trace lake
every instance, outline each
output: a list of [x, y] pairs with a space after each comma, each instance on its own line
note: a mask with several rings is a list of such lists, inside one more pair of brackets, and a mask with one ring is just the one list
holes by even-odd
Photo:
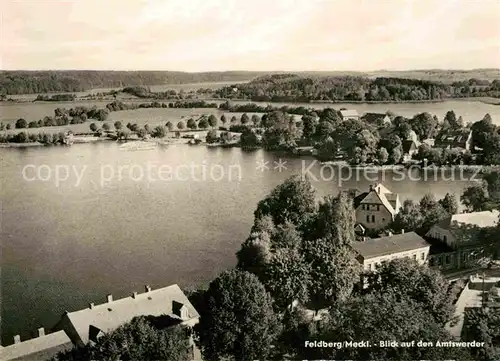
[[[312, 159], [283, 158], [285, 168], [276, 168], [281, 155], [260, 150], [248, 152], [237, 148], [226, 149], [201, 146], [176, 145], [145, 151], [125, 151], [112, 141], [68, 147], [49, 147], [18, 149], [0, 149], [2, 168], [0, 183], [2, 258], [2, 344], [10, 344], [14, 334], [21, 334], [24, 339], [41, 326], [52, 327], [65, 310], [72, 311], [87, 307], [89, 302], [104, 303], [109, 292], [116, 298], [126, 297], [134, 291], [142, 292], [146, 283], [155, 288], [177, 283], [182, 287], [197, 286], [210, 281], [220, 272], [236, 264], [235, 253], [248, 235], [257, 203], [286, 178], [307, 169], [319, 197], [337, 193], [340, 188], [355, 187], [365, 189], [378, 179], [404, 199], [417, 199], [430, 190], [439, 198], [452, 191], [458, 196], [473, 181], [452, 179], [450, 171], [442, 177], [429, 173], [426, 180], [418, 171], [412, 172], [413, 180], [402, 180], [391, 171], [348, 176], [347, 170], [334, 170], [322, 167]], [[257, 169], [258, 165], [268, 166], [269, 170]], [[56, 182], [55, 171], [61, 180]]]
[[[249, 81], [223, 81], [219, 82], [186, 83], [182, 84], [165, 84], [144, 86], [153, 92], [163, 92], [168, 90], [187, 91], [197, 90], [201, 88], [206, 89], [216, 89], [235, 84], [247, 83]], [[113, 88], [96, 88], [85, 91], [77, 92], [53, 92], [47, 94], [74, 94], [78, 97], [82, 97], [86, 95], [92, 94], [105, 93], [113, 91], [123, 89], [123, 87], [115, 87]], [[48, 95], [45, 93], [37, 93], [33, 94], [22, 94], [8, 95], [8, 98], [19, 100], [32, 100], [36, 99], [38, 95]]]
[[[496, 124], [500, 125], [500, 105], [487, 104], [480, 101], [462, 100], [452, 100], [436, 103], [404, 103], [382, 104], [352, 103], [327, 104], [309, 103], [278, 103], [254, 102], [263, 106], [270, 104], [274, 106], [281, 106], [285, 105], [310, 107], [316, 109], [321, 109], [327, 107], [331, 107], [337, 109], [344, 108], [355, 109], [361, 115], [367, 112], [377, 112], [384, 113], [389, 110], [398, 115], [409, 117], [421, 112], [428, 112], [437, 116], [441, 121], [448, 110], [454, 110], [457, 116], [462, 116], [465, 122], [474, 122], [482, 119], [485, 114], [489, 113]], [[48, 115], [53, 117], [55, 108], [69, 108], [77, 106], [96, 106], [103, 109], [111, 100], [93, 100], [91, 101], [63, 102], [38, 102], [24, 103], [0, 102], [0, 121], [9, 122], [13, 123], [20, 118], [24, 118], [28, 121], [38, 120]], [[114, 119], [138, 117], [133, 111], [111, 112], [110, 118]], [[146, 109], [146, 112], [138, 113], [148, 117], [148, 111], [154, 111], [156, 115], [162, 115], [166, 119], [172, 111], [178, 111], [175, 109]], [[196, 113], [210, 113], [211, 109], [196, 109]], [[247, 101], [234, 101], [235, 104], [243, 104], [248, 103]], [[147, 100], [137, 100], [141, 102], [147, 102]], [[127, 100], [125, 103], [132, 102]], [[222, 101], [213, 101], [219, 103]]]

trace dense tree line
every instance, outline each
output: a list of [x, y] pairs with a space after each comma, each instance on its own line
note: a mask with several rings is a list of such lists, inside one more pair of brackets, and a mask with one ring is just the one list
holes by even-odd
[[414, 231], [424, 236], [432, 226], [458, 212], [459, 203], [455, 195], [451, 193], [447, 193], [443, 199], [436, 200], [432, 193], [426, 193], [418, 203], [408, 199], [404, 201], [400, 210], [396, 215], [391, 227], [394, 231], [399, 232], [403, 230], [408, 231]]
[[76, 92], [98, 88], [116, 88], [125, 86], [137, 86], [163, 84], [175, 84], [232, 81], [246, 81], [267, 72], [246, 72], [242, 71], [210, 72], [193, 73], [160, 71], [0, 71], [0, 94], [26, 94], [56, 92]]
[[37, 142], [43, 144], [49, 145], [58, 144], [66, 144], [66, 133], [62, 132], [51, 134], [53, 133], [34, 133], [20, 132], [16, 134], [0, 134], [0, 143], [33, 143]]
[[43, 95], [39, 94], [35, 100], [36, 101], [73, 101], [77, 98], [75, 94], [63, 94], [47, 95]]
[[500, 93], [498, 81], [490, 82], [485, 88], [469, 87], [471, 86], [457, 88], [443, 83], [423, 80], [381, 77], [374, 79], [353, 76], [325, 77], [306, 77], [294, 74], [279, 74], [260, 77], [248, 83], [239, 84], [219, 89], [216, 93], [220, 98], [247, 99], [258, 101], [288, 101], [305, 102], [318, 100], [329, 101], [414, 101], [439, 100], [447, 98], [469, 96], [486, 96], [499, 97]]

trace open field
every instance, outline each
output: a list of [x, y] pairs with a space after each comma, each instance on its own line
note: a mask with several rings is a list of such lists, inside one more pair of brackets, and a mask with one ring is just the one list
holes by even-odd
[[[4, 130], [8, 134], [14, 134], [23, 131], [30, 133], [56, 133], [68, 131], [70, 130], [75, 133], [81, 133], [90, 131], [89, 127], [91, 123], [95, 123], [101, 127], [103, 123], [108, 123], [113, 130], [115, 121], [121, 121], [124, 127], [129, 123], [136, 123], [141, 126], [148, 124], [151, 128], [160, 125], [164, 125], [169, 121], [174, 124], [174, 129], [179, 121], [183, 121], [185, 125], [189, 118], [197, 119], [204, 114], [208, 115], [213, 114], [219, 119], [224, 114], [229, 122], [234, 115], [238, 120], [237, 125], [243, 113], [239, 112], [231, 113], [212, 108], [190, 109], [168, 108], [146, 108], [148, 109], [125, 110], [123, 111], [111, 112], [107, 120], [103, 122], [88, 119], [85, 123], [62, 126], [57, 126], [33, 128]], [[254, 114], [262, 116], [262, 113], [247, 113], [250, 118]], [[15, 121], [3, 122], [6, 123], [11, 123], [14, 128]], [[297, 120], [301, 118], [299, 116], [295, 116]], [[222, 126], [220, 120], [218, 126]], [[230, 123], [226, 123], [227, 128]]]

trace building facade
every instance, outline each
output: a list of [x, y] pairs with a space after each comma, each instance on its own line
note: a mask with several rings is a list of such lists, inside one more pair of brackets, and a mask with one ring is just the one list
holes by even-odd
[[348, 120], [359, 120], [360, 118], [360, 117], [356, 110], [350, 109], [346, 109], [344, 110], [340, 110], [340, 111], [342, 118], [343, 121]]
[[472, 145], [472, 131], [467, 129], [465, 130], [451, 130], [445, 131], [439, 134], [435, 139], [434, 146], [438, 148], [449, 149], [454, 148], [458, 149], [462, 151], [470, 150]]
[[366, 192], [356, 195], [355, 193], [354, 203], [356, 218], [356, 222], [362, 225], [365, 229], [376, 230], [383, 229], [390, 226], [401, 206], [398, 194], [393, 193], [381, 184], [371, 185], [368, 192]]
[[496, 210], [488, 211], [465, 213], [453, 215], [434, 225], [426, 234], [426, 238], [433, 243], [429, 264], [432, 266], [445, 270], [468, 268], [475, 265], [478, 260], [484, 256], [484, 245], [481, 238], [482, 233], [485, 229], [495, 227], [498, 221], [500, 213]]
[[405, 258], [412, 259], [421, 264], [426, 264], [429, 256], [430, 244], [414, 232], [408, 232], [395, 235], [391, 235], [386, 237], [367, 239], [363, 241], [353, 243], [352, 246], [357, 254], [357, 258], [365, 272], [371, 272], [375, 270], [378, 265], [392, 260]]

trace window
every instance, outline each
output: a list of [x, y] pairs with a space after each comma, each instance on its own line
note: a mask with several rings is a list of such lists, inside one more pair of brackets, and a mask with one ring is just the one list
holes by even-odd
[[463, 252], [465, 253], [462, 253], [462, 261], [465, 261], [463, 262], [467, 261], [467, 253]]
[[413, 259], [416, 260], [417, 260], [417, 254], [413, 254]]
[[380, 205], [377, 205], [377, 211], [380, 211]]
[[422, 252], [421, 255], [421, 260], [424, 260], [425, 258], [425, 252]]
[[450, 256], [451, 255], [446, 255], [445, 260], [445, 264], [449, 264], [451, 259]]
[[366, 219], [367, 223], [370, 223], [370, 216], [368, 215], [367, 214]]
[[447, 236], [445, 234], [443, 237], [443, 240], [446, 244], [447, 240]]
[[372, 215], [372, 222], [375, 222], [375, 215]]

